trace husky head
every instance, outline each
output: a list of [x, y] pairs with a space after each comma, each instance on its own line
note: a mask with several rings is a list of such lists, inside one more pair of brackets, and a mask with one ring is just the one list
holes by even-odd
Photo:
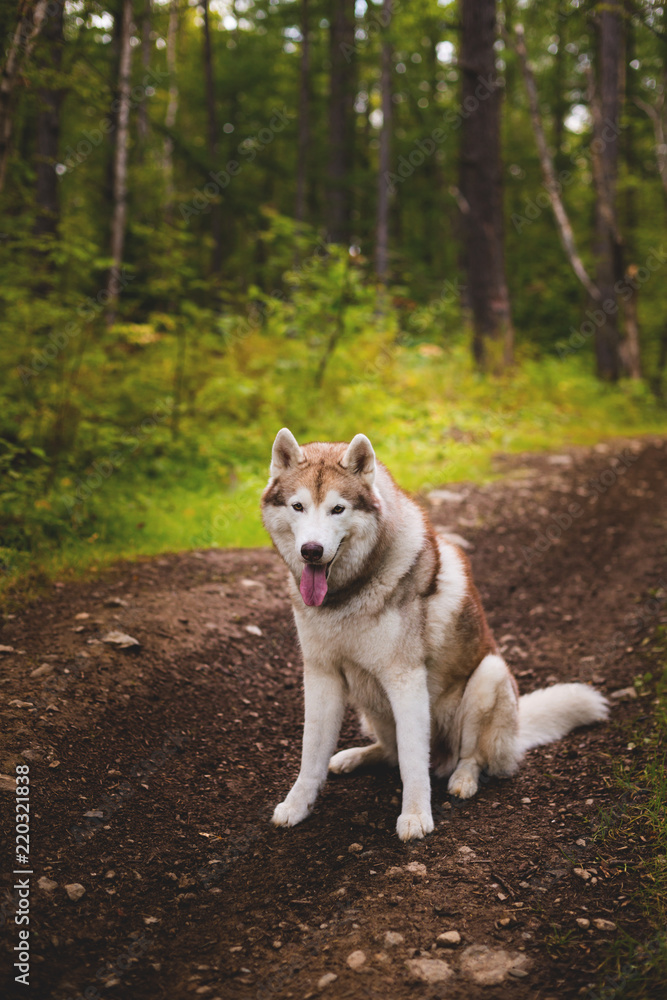
[[262, 496], [262, 515], [264, 524], [278, 550], [292, 572], [304, 603], [310, 606], [321, 606], [329, 590], [339, 589], [355, 578], [376, 543], [381, 500], [375, 488], [376, 463], [374, 451], [368, 438], [362, 434], [356, 435], [351, 443], [311, 443], [300, 447], [289, 429], [283, 428], [277, 433], [272, 452], [269, 483]]

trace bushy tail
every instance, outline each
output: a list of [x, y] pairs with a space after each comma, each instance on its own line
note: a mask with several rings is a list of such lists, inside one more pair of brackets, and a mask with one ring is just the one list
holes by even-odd
[[559, 739], [576, 727], [606, 720], [609, 710], [606, 698], [592, 687], [581, 683], [564, 683], [537, 690], [520, 698], [519, 705], [519, 724], [518, 749], [521, 754], [535, 746], [546, 744]]

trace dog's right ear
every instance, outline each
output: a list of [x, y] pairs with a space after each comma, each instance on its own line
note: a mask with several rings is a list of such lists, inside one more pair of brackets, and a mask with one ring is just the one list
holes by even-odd
[[286, 470], [298, 464], [303, 458], [303, 454], [301, 449], [292, 433], [286, 428], [282, 428], [278, 433], [273, 444], [270, 471], [270, 476], [274, 478]]

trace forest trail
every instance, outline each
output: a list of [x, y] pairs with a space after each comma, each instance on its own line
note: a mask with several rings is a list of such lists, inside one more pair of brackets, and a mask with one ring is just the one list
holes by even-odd
[[[16, 763], [30, 763], [32, 824], [31, 996], [39, 998], [261, 998], [405, 998], [417, 996], [554, 999], [584, 996], [601, 982], [598, 969], [615, 937], [647, 938], [646, 922], [633, 900], [643, 845], [637, 840], [611, 850], [591, 838], [601, 811], [619, 803], [613, 770], [633, 753], [622, 725], [646, 713], [641, 699], [615, 698], [611, 724], [578, 731], [556, 744], [531, 752], [515, 779], [488, 781], [471, 801], [451, 802], [443, 781], [433, 781], [436, 832], [422, 842], [402, 845], [394, 833], [400, 795], [397, 771], [385, 769], [329, 780], [312, 818], [294, 830], [274, 830], [268, 819], [298, 770], [302, 716], [300, 660], [281, 564], [269, 549], [196, 552], [119, 565], [93, 581], [54, 586], [52, 596], [5, 619], [0, 635], [5, 652], [0, 690], [1, 772], [12, 775]], [[468, 539], [473, 569], [492, 627], [523, 691], [557, 680], [590, 680], [608, 694], [626, 688], [651, 665], [642, 644], [666, 613], [649, 595], [667, 576], [667, 441], [642, 438], [558, 454], [500, 459], [503, 478], [485, 487], [457, 484], [431, 496], [435, 523]], [[5, 959], [16, 942], [11, 900], [13, 844], [3, 817], [2, 943]], [[123, 651], [101, 641], [112, 630], [130, 634], [141, 646]], [[13, 974], [3, 960], [0, 993], [13, 997]], [[456, 930], [460, 944], [434, 947], [439, 934]], [[340, 745], [355, 740], [356, 721], [348, 715]], [[3, 815], [13, 815], [13, 796], [0, 790]], [[73, 902], [63, 887], [82, 885], [86, 894]]]

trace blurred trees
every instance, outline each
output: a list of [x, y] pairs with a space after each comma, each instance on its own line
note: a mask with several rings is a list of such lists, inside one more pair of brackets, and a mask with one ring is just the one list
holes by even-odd
[[[249, 312], [260, 294], [290, 296], [289, 270], [312, 247], [353, 246], [352, 267], [392, 288], [401, 336], [414, 337], [413, 310], [432, 303], [435, 324], [421, 333], [442, 344], [465, 334], [478, 363], [496, 370], [509, 363], [513, 351], [586, 352], [604, 379], [644, 370], [652, 385], [662, 386], [666, 297], [660, 261], [663, 218], [666, 12], [656, 1], [640, 5], [571, 0], [546, 5], [536, 2], [402, 0], [235, 0], [70, 0], [18, 0], [3, 5], [4, 69], [0, 91], [0, 163], [6, 163], [7, 181], [0, 199], [0, 267], [13, 281], [0, 287], [9, 316], [20, 292], [46, 294], [45, 273], [54, 307], [103, 294], [108, 319], [141, 324], [166, 311], [185, 329], [194, 308], [222, 318]], [[532, 110], [511, 39], [522, 28], [536, 86]], [[563, 237], [565, 219], [579, 260], [576, 274]], [[535, 110], [543, 126], [539, 155], [533, 129]], [[599, 300], [582, 286], [583, 274], [599, 289]], [[554, 174], [549, 182], [542, 175], [545, 150]], [[288, 218], [303, 224], [288, 233]]]

